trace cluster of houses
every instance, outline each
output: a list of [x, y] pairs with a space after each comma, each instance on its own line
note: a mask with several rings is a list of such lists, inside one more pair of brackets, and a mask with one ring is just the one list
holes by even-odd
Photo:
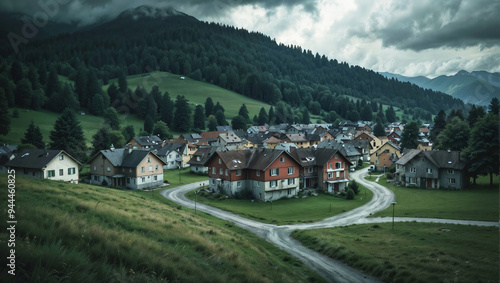
[[[404, 125], [395, 122], [387, 127], [385, 136], [377, 137], [372, 134], [372, 125], [367, 122], [347, 122], [342, 123], [337, 129], [331, 129], [329, 124], [289, 124], [253, 126], [244, 131], [233, 131], [229, 126], [221, 127], [214, 131], [179, 135], [178, 139], [165, 141], [155, 136], [132, 137], [123, 148], [110, 148], [96, 153], [89, 160], [90, 178], [85, 181], [94, 184], [133, 189], [141, 189], [157, 187], [163, 184], [163, 171], [189, 167], [193, 173], [208, 175], [210, 190], [233, 195], [248, 189], [256, 199], [264, 201], [297, 195], [300, 189], [314, 188], [329, 192], [342, 192], [349, 183], [349, 169], [361, 162], [369, 162], [374, 171], [383, 171], [395, 165], [397, 181], [403, 185], [427, 188], [440, 188], [461, 189], [468, 185], [465, 162], [461, 160], [459, 152], [435, 151], [428, 139], [431, 125], [424, 125], [421, 129], [420, 143], [417, 149], [401, 152], [399, 145]], [[62, 150], [50, 150], [30, 149], [16, 155], [13, 147], [3, 146], [0, 150], [0, 169], [14, 168], [20, 176], [50, 179], [78, 183], [80, 162]]]

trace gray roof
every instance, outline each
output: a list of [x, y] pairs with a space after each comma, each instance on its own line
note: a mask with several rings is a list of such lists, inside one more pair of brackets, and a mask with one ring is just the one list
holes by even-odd
[[95, 158], [100, 153], [104, 155], [106, 159], [110, 161], [114, 167], [122, 167], [133, 168], [137, 167], [142, 160], [150, 153], [157, 157], [160, 161], [164, 163], [157, 155], [152, 152], [148, 150], [136, 149], [126, 149], [120, 148], [122, 149], [106, 150], [102, 150], [91, 159], [91, 160]]
[[[199, 148], [193, 155], [191, 159], [187, 162], [187, 164], [194, 165], [204, 165], [207, 160], [215, 153], [216, 149], [215, 147], [202, 147], [204, 148]], [[200, 161], [197, 161], [197, 158], [200, 157]]]
[[405, 165], [416, 157], [420, 155], [425, 157], [438, 168], [451, 169], [457, 169], [461, 170], [465, 167], [466, 163], [464, 160], [461, 160], [459, 151], [447, 151], [443, 150], [435, 151], [425, 151], [413, 149], [404, 154], [396, 163], [400, 165]]
[[187, 145], [186, 143], [180, 142], [178, 143], [167, 143], [156, 152], [157, 155], [160, 156], [168, 155], [170, 152], [175, 151], [179, 152], [181, 155], [184, 150], [184, 149]]
[[163, 141], [157, 136], [141, 136], [140, 137], [136, 137], [132, 138], [135, 139], [139, 145], [144, 146], [142, 147], [147, 146], [156, 147], [159, 145], [160, 147]]
[[321, 142], [317, 145], [317, 148], [326, 148], [335, 149], [339, 151], [345, 156], [347, 157], [358, 156], [361, 154], [353, 144], [348, 143], [338, 142], [335, 140], [328, 140], [328, 139]]
[[34, 149], [25, 149], [22, 153], [18, 155], [13, 159], [5, 164], [5, 166], [17, 168], [41, 169], [45, 167], [55, 158], [61, 153], [63, 152], [71, 158], [76, 162], [81, 165], [81, 163], [63, 150], [56, 150]]
[[220, 157], [229, 170], [247, 169], [258, 170], [265, 170], [283, 153], [288, 155], [289, 154], [282, 150], [262, 149], [251, 149], [249, 150], [219, 151], [218, 151], [209, 158], [205, 164], [210, 160], [216, 156]]
[[298, 148], [291, 152], [290, 156], [296, 160], [300, 165], [304, 167], [309, 166], [323, 166], [328, 163], [328, 162], [336, 153], [342, 156], [351, 164], [352, 164], [339, 150], [330, 148], [316, 148], [318, 149], [310, 148]]

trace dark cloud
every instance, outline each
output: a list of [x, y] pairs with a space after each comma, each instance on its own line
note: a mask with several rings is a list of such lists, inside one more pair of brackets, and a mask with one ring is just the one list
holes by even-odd
[[170, 1], [154, 0], [144, 0], [140, 1], [128, 0], [20, 0], [16, 1], [1, 1], [0, 6], [0, 11], [5, 12], [17, 12], [32, 15], [39, 11], [43, 11], [43, 7], [39, 3], [57, 3], [57, 13], [50, 19], [57, 22], [75, 22], [81, 25], [86, 25], [91, 24], [97, 21], [112, 19], [124, 10], [142, 5], [149, 5], [157, 7], [172, 7], [177, 10], [181, 11], [196, 17], [202, 20], [205, 18], [214, 18], [225, 15], [233, 8], [246, 5], [251, 5], [269, 10], [269, 16], [272, 16], [273, 10], [279, 7], [293, 7], [300, 6], [305, 12], [312, 13], [317, 13], [317, 0], [284, 0], [280, 1], [258, 0], [218, 0], [214, 1], [196, 0], [174, 0]]
[[350, 30], [352, 35], [381, 39], [385, 47], [392, 46], [404, 50], [412, 50], [417, 51], [442, 47], [455, 48], [464, 48], [472, 46], [490, 47], [496, 45], [500, 45], [500, 1], [493, 0], [467, 1], [455, 0], [451, 1], [435, 1], [430, 4], [419, 5], [420, 1], [410, 2], [398, 2], [387, 10], [371, 15], [367, 26], [363, 29]]

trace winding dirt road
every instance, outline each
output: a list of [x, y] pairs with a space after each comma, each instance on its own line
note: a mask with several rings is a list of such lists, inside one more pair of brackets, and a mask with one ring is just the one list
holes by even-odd
[[[330, 228], [355, 224], [382, 223], [392, 221], [392, 217], [370, 218], [366, 217], [388, 207], [394, 199], [394, 194], [389, 189], [376, 183], [363, 180], [368, 171], [365, 169], [350, 173], [352, 178], [373, 192], [373, 198], [369, 202], [362, 206], [352, 210], [314, 223], [278, 226], [254, 221], [226, 211], [203, 204], [196, 203], [196, 209], [233, 223], [258, 235], [299, 259], [308, 266], [330, 282], [379, 282], [381, 281], [370, 276], [343, 263], [306, 248], [290, 236], [291, 232], [298, 229]], [[164, 190], [160, 193], [166, 198], [191, 209], [195, 209], [195, 202], [186, 198], [186, 193], [208, 183], [207, 181], [184, 185], [170, 189]], [[485, 226], [498, 226], [499, 222], [468, 221], [440, 219], [416, 218], [398, 218], [394, 221], [401, 222], [413, 221], [422, 222], [446, 223]]]

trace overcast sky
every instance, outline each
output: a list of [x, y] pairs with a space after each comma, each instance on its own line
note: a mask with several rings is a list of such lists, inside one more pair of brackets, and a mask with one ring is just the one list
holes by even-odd
[[439, 75], [452, 75], [463, 69], [468, 71], [483, 70], [491, 72], [500, 72], [500, 0], [440, 0], [436, 1], [422, 0], [408, 1], [394, 0], [384, 1], [362, 0], [226, 0], [211, 1], [201, 0], [164, 1], [156, 0], [22, 0], [0, 3], [0, 10], [12, 12], [22, 12], [31, 15], [44, 9], [38, 3], [60, 3], [52, 11], [51, 19], [64, 22], [73, 21], [85, 25], [98, 21], [115, 17], [123, 10], [143, 5], [149, 5], [159, 7], [171, 7], [203, 21], [217, 22], [263, 33], [285, 44], [293, 44], [328, 57], [381, 72], [390, 72], [410, 76], [424, 75], [432, 78]]

